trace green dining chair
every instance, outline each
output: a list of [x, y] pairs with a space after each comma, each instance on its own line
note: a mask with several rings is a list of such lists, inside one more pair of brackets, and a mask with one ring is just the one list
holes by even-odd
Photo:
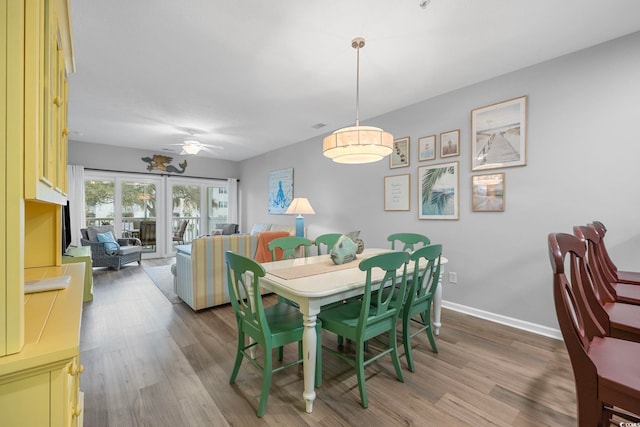
[[[302, 363], [302, 340], [304, 328], [302, 315], [297, 309], [289, 305], [278, 303], [265, 308], [261, 299], [259, 278], [265, 276], [265, 271], [263, 267], [252, 259], [227, 251], [225, 255], [227, 274], [228, 291], [235, 314], [238, 328], [238, 335], [236, 357], [229, 384], [234, 384], [243, 359], [247, 359], [262, 372], [263, 377], [261, 395], [256, 415], [261, 418], [265, 413], [271, 381], [272, 374], [288, 367]], [[272, 350], [294, 342], [298, 342], [298, 356], [296, 360], [273, 368]], [[321, 341], [321, 322], [317, 321], [316, 326], [318, 354], [316, 358], [316, 379], [315, 384], [318, 388], [322, 382]], [[262, 347], [263, 355], [263, 361], [262, 365], [251, 357], [249, 350], [258, 345]], [[250, 287], [253, 291], [256, 304], [251, 304], [248, 298], [248, 291]], [[246, 337], [252, 338], [253, 343], [247, 343]]]
[[[404, 382], [400, 365], [396, 337], [396, 323], [402, 307], [397, 301], [403, 302], [406, 286], [407, 264], [409, 260], [409, 254], [405, 252], [389, 252], [369, 257], [359, 263], [359, 269], [366, 272], [366, 277], [364, 293], [361, 300], [354, 300], [330, 309], [321, 311], [318, 316], [322, 323], [322, 328], [352, 341], [355, 345], [355, 357], [323, 345], [323, 349], [350, 363], [355, 366], [362, 406], [367, 409], [368, 403], [366, 391], [364, 368], [372, 362], [388, 354], [392, 357], [397, 380]], [[365, 343], [386, 332], [390, 335], [387, 342], [382, 343], [386, 348], [369, 358], [365, 360]], [[385, 274], [379, 286], [389, 287], [389, 291], [385, 293], [380, 292], [376, 293], [376, 305], [371, 305], [372, 293], [372, 270], [381, 268]], [[398, 272], [401, 268], [401, 275], [398, 281]], [[395, 282], [399, 282], [400, 286], [394, 286]]]
[[[434, 294], [439, 280], [441, 264], [442, 245], [438, 244], [424, 247], [415, 251], [410, 255], [410, 259], [415, 262], [414, 272], [412, 278], [408, 284], [408, 290], [402, 312], [402, 332], [403, 342], [408, 368], [411, 372], [415, 371], [411, 345], [411, 339], [425, 331], [433, 352], [438, 353], [431, 323], [431, 310]], [[426, 261], [426, 266], [422, 269], [418, 267], [421, 260]], [[418, 325], [417, 330], [411, 331], [411, 322]], [[420, 320], [416, 319], [418, 315]]]
[[339, 233], [327, 233], [329, 234], [324, 234], [317, 237], [314, 242], [317, 248], [318, 255], [322, 255], [322, 245], [326, 245], [326, 254], [328, 254], [334, 246], [339, 238], [343, 235]]
[[276, 262], [277, 256], [277, 249], [283, 250], [283, 255], [282, 259], [286, 259], [297, 258], [296, 252], [301, 246], [303, 249], [303, 257], [309, 257], [309, 248], [313, 244], [310, 240], [303, 237], [296, 237], [293, 236], [289, 237], [282, 237], [274, 239], [267, 245], [272, 254], [272, 260]]
[[411, 252], [415, 250], [414, 245], [420, 243], [424, 246], [430, 245], [430, 239], [426, 236], [420, 234], [414, 233], [396, 233], [388, 236], [387, 240], [391, 242], [391, 249], [396, 251], [396, 242], [400, 242], [403, 246], [401, 250], [398, 244], [398, 250], [407, 251], [407, 250], [411, 251]]

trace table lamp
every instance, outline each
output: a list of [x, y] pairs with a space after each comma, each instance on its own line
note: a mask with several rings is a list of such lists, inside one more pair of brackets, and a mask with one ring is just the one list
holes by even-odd
[[296, 221], [296, 237], [304, 237], [304, 219], [303, 214], [316, 214], [309, 202], [307, 198], [294, 198], [284, 214], [297, 214]]

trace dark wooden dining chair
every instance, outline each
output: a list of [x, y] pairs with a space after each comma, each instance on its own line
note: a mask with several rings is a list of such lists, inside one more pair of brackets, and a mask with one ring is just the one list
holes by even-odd
[[604, 242], [604, 238], [607, 230], [603, 223], [599, 221], [594, 221], [589, 225], [592, 225], [600, 237], [601, 241], [601, 253], [605, 267], [607, 268], [608, 276], [611, 281], [617, 283], [625, 283], [629, 284], [640, 285], [640, 272], [628, 271], [620, 271], [610, 257]]
[[599, 334], [603, 334], [617, 338], [640, 342], [640, 306], [626, 303], [618, 302], [609, 294], [601, 276], [598, 272], [594, 271], [588, 260], [590, 255], [589, 251], [590, 243], [600, 238], [592, 227], [584, 226], [574, 226], [574, 235], [587, 246], [586, 256], [583, 258], [576, 255], [585, 273], [583, 277], [583, 290], [573, 289], [577, 293], [583, 292], [583, 298], [578, 300], [578, 304], [585, 305], [582, 310], [586, 310], [588, 306], [600, 327], [600, 331], [587, 331], [590, 337]]
[[[395, 233], [388, 236], [387, 239], [391, 244], [391, 250], [414, 251], [415, 249], [415, 245], [420, 243], [421, 247], [428, 246], [430, 243], [430, 239], [426, 236], [416, 233]], [[397, 248], [396, 247], [396, 242], [399, 242]]]
[[[583, 287], [583, 282], [586, 272], [580, 261], [586, 254], [586, 245], [575, 236], [565, 233], [553, 233], [548, 235], [548, 246], [553, 276], [553, 296], [558, 322], [571, 362], [576, 386], [578, 426], [610, 426], [614, 415], [632, 422], [640, 422], [640, 381], [640, 366], [637, 362], [637, 355], [640, 351], [640, 344], [603, 335], [590, 338], [586, 332], [587, 325], [596, 322], [590, 310], [582, 310], [577, 300], [583, 296], [573, 291]], [[569, 265], [569, 271], [566, 270], [566, 260]]]
[[588, 261], [595, 274], [600, 276], [608, 294], [616, 301], [640, 305], [640, 286], [636, 285], [615, 282], [615, 278], [609, 273], [603, 253], [603, 241], [592, 223], [586, 226], [592, 229], [595, 233], [588, 233], [591, 238], [586, 239], [588, 250]]

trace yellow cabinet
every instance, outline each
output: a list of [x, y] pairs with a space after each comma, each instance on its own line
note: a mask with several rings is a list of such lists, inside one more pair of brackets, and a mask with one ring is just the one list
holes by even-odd
[[25, 347], [20, 353], [0, 358], [0, 426], [81, 426], [83, 417], [83, 396], [80, 390], [82, 367], [79, 357], [79, 345], [84, 277], [84, 263], [73, 263], [66, 266], [29, 269], [25, 270], [25, 278], [29, 280], [38, 278], [70, 275], [71, 279], [67, 289], [30, 294], [25, 297]]
[[25, 24], [27, 28], [25, 41], [25, 198], [59, 204], [66, 203], [67, 181], [66, 173], [67, 153], [67, 74], [73, 71], [74, 67], [68, 23], [68, 0], [23, 0], [25, 4]]

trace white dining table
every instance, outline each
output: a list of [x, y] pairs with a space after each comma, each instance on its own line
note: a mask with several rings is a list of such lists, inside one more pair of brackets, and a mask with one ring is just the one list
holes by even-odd
[[[303, 339], [303, 364], [304, 386], [303, 396], [306, 406], [306, 412], [311, 414], [316, 395], [315, 391], [316, 341], [317, 337], [315, 327], [318, 314], [321, 310], [322, 306], [363, 294], [367, 274], [359, 269], [358, 265], [361, 260], [374, 255], [390, 251], [390, 249], [366, 248], [357, 260], [345, 265], [335, 266], [329, 256], [324, 255], [262, 263], [267, 273], [260, 280], [263, 287], [298, 304], [303, 317], [304, 326]], [[441, 325], [440, 319], [442, 296], [442, 288], [441, 281], [443, 269], [442, 269], [434, 295], [433, 311], [434, 315], [434, 330], [438, 335]], [[385, 274], [381, 269], [374, 269], [372, 273], [372, 289], [375, 289], [375, 282], [379, 283]], [[407, 272], [412, 274], [414, 265], [410, 261]], [[447, 259], [441, 256], [441, 264], [447, 264]]]

